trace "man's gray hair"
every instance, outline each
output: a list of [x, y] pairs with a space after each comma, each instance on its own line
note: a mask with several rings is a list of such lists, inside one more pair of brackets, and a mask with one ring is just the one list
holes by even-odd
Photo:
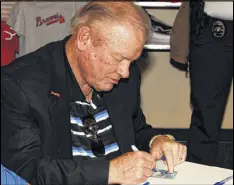
[[72, 34], [76, 33], [80, 26], [88, 26], [91, 28], [93, 28], [95, 24], [105, 21], [111, 22], [109, 23], [115, 22], [119, 24], [127, 24], [127, 25], [132, 27], [136, 33], [144, 33], [147, 37], [149, 30], [149, 18], [145, 11], [140, 7], [136, 5], [132, 2], [119, 2], [107, 1], [103, 2], [95, 1], [91, 1], [82, 7], [75, 15], [72, 19], [71, 22], [71, 30]]

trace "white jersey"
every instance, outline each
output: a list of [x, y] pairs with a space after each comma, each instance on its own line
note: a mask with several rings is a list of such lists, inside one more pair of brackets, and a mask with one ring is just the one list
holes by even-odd
[[77, 10], [83, 6], [87, 2], [39, 2], [33, 1], [35, 2], [17, 2], [13, 7], [9, 18], [7, 22], [16, 32], [20, 37], [20, 56], [31, 52], [51, 42], [56, 41], [63, 39], [70, 34], [70, 26], [71, 20]]
[[204, 12], [208, 14], [209, 16], [218, 18], [226, 20], [233, 20], [233, 1], [223, 2], [225, 1], [215, 2], [210, 1], [205, 1], [205, 3]]

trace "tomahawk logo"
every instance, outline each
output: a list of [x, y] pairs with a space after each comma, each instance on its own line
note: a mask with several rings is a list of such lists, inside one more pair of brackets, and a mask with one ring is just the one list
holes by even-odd
[[15, 35], [16, 37], [16, 34], [12, 28], [10, 28], [12, 32], [13, 30], [13, 33], [12, 33], [9, 31], [3, 31], [5, 32], [7, 36], [6, 35], [5, 40], [12, 40]]
[[1, 66], [3, 66], [7, 65], [15, 59], [15, 54], [19, 52], [19, 40], [17, 35], [15, 31], [7, 24], [6, 25], [6, 21], [1, 21]]
[[65, 20], [63, 16], [58, 14], [58, 13], [56, 14], [45, 18], [39, 17], [41, 16], [36, 17], [36, 27], [38, 27], [44, 25], [48, 26], [52, 24], [57, 23], [61, 24], [65, 22]]

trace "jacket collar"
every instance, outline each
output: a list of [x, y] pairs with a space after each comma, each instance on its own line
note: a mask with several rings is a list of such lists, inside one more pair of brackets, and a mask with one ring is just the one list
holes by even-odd
[[71, 158], [72, 154], [72, 147], [70, 123], [69, 106], [69, 93], [67, 85], [66, 69], [65, 46], [66, 42], [69, 38], [70, 37], [66, 37], [52, 53], [52, 59], [53, 63], [52, 70], [51, 88], [49, 94], [49, 96], [51, 100], [51, 104], [49, 110], [51, 114], [50, 116], [51, 120], [51, 122], [55, 139], [55, 141], [59, 141], [57, 143], [57, 147], [56, 156], [58, 153], [60, 157], [62, 157]]

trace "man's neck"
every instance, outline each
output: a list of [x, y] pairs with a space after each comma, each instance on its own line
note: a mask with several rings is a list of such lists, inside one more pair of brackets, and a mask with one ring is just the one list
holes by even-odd
[[79, 62], [77, 56], [76, 52], [75, 39], [72, 35], [71, 37], [67, 42], [65, 47], [67, 58], [73, 73], [76, 79], [77, 83], [78, 83], [83, 94], [85, 96], [87, 101], [91, 101], [92, 97], [92, 93], [93, 91], [92, 89], [84, 79], [81, 74], [78, 62]]

